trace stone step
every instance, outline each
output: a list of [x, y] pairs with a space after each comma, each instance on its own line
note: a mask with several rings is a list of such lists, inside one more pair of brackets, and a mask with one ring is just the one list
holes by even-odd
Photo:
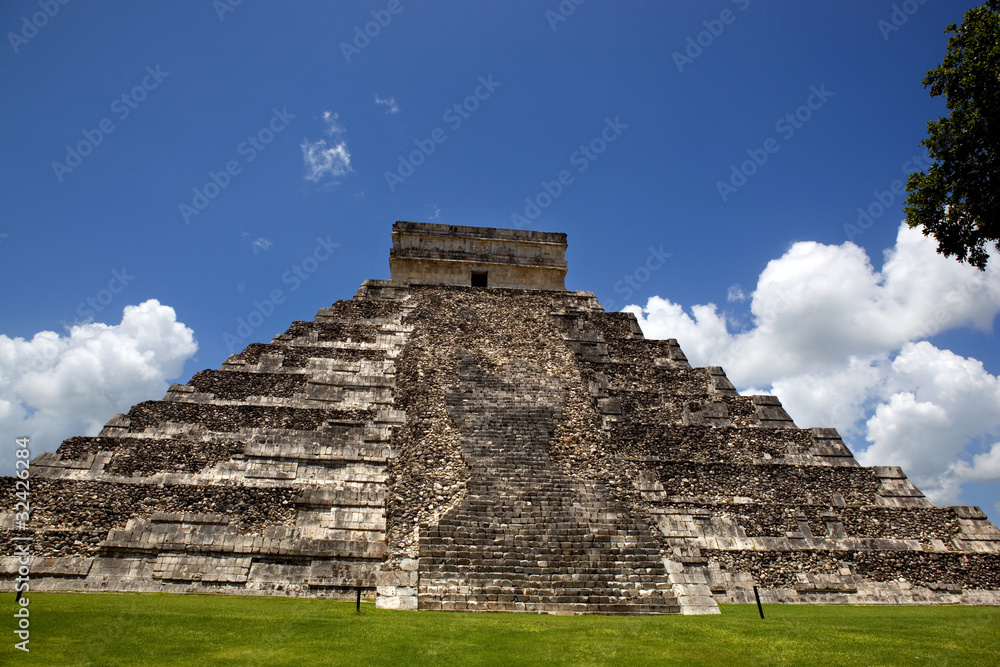
[[[657, 545], [648, 528], [634, 520], [595, 483], [582, 483], [567, 476], [552, 464], [547, 443], [555, 428], [557, 395], [531, 391], [530, 401], [505, 394], [499, 378], [483, 373], [475, 363], [465, 358], [461, 365], [462, 384], [448, 391], [448, 412], [461, 429], [463, 457], [470, 470], [466, 497], [435, 524], [422, 530], [419, 548], [419, 608], [568, 613], [677, 613], [677, 607]], [[512, 376], [502, 382], [522, 385], [532, 381], [529, 377]]]

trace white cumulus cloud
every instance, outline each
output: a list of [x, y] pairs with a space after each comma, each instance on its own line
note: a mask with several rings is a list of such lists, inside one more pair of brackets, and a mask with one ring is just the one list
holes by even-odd
[[[180, 376], [185, 361], [193, 356], [198, 347], [192, 330], [178, 321], [174, 310], [152, 299], [135, 306], [125, 306], [121, 322], [116, 325], [88, 322], [71, 327], [65, 335], [50, 331], [39, 332], [29, 340], [0, 335], [0, 432], [5, 443], [12, 443], [15, 437], [30, 436], [32, 454], [55, 450], [64, 439], [76, 435], [95, 435], [110, 417], [140, 401], [160, 399], [168, 387], [167, 380]], [[5, 475], [13, 471], [13, 447], [2, 447], [0, 451], [0, 469]]]
[[[925, 339], [947, 330], [969, 327], [988, 332], [1000, 308], [1000, 265], [994, 260], [984, 272], [936, 254], [934, 242], [903, 223], [892, 248], [885, 251], [881, 270], [876, 270], [864, 250], [850, 242], [837, 246], [801, 241], [764, 268], [750, 297], [750, 326], [741, 328], [712, 302], [687, 309], [661, 297], [651, 297], [644, 307], [630, 306], [625, 309], [636, 314], [648, 338], [676, 338], [694, 365], [722, 365], [733, 383], [748, 393], [776, 394], [799, 426], [837, 426], [864, 465], [900, 465], [934, 502], [955, 502], [964, 481], [1000, 481], [1000, 442], [989, 446], [1000, 432], [1000, 381], [975, 360], [938, 348]], [[726, 301], [735, 302], [731, 288]]]

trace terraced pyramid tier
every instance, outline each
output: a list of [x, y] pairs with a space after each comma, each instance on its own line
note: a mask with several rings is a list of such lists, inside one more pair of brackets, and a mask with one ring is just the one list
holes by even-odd
[[[675, 340], [645, 340], [632, 314], [605, 313], [592, 294], [533, 285], [532, 289], [458, 286], [470, 266], [481, 285], [497, 250], [517, 246], [497, 261], [512, 284], [561, 284], [560, 236], [433, 225], [429, 250], [419, 225], [407, 223], [405, 241], [414, 247], [396, 262], [409, 281], [366, 281], [352, 300], [337, 302], [265, 344], [257, 343], [170, 389], [161, 401], [144, 401], [110, 420], [98, 436], [73, 438], [31, 462], [31, 520], [22, 528], [14, 512], [18, 479], [0, 478], [0, 539], [30, 538], [31, 590], [127, 590], [313, 596], [348, 594], [358, 587], [375, 593], [380, 607], [574, 613], [718, 613], [717, 602], [749, 602], [757, 585], [766, 602], [1000, 604], [1000, 532], [977, 507], [935, 508], [897, 467], [860, 467], [833, 428], [799, 429], [774, 396], [740, 396], [719, 367], [692, 368]], [[4, 588], [10, 589], [22, 563], [11, 555], [0, 557]], [[415, 284], [428, 266], [450, 285]]]

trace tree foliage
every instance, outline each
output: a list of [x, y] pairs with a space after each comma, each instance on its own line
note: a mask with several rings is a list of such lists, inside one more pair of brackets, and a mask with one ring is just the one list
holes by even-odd
[[935, 162], [927, 171], [912, 174], [907, 181], [908, 196], [904, 208], [910, 227], [922, 226], [924, 235], [933, 235], [938, 243], [938, 252], [985, 270], [991, 243], [1000, 251], [1000, 199], [997, 192], [1000, 187], [1000, 0], [988, 0], [984, 5], [968, 10], [961, 25], [950, 24], [945, 31], [951, 34], [943, 63], [928, 72], [922, 83], [930, 88], [931, 97], [944, 95], [950, 114], [928, 123], [928, 137], [921, 142]]

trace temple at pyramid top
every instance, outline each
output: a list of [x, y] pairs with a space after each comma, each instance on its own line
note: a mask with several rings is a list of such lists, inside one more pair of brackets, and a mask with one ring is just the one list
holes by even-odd
[[566, 234], [534, 231], [396, 221], [392, 231], [393, 246], [390, 255], [391, 280], [406, 284], [416, 284], [514, 288], [548, 290], [565, 290], [566, 261], [565, 252], [567, 247]]

